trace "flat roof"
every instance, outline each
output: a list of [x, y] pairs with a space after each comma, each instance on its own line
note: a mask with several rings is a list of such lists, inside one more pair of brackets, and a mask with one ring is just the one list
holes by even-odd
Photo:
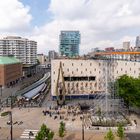
[[7, 64], [12, 64], [21, 63], [20, 60], [19, 60], [12, 56], [0, 56], [0, 64], [6, 65]]
[[29, 86], [21, 90], [16, 92], [17, 97], [18, 96], [21, 95], [21, 96], [30, 91], [42, 84], [50, 77], [50, 73], [49, 72], [45, 74], [43, 78]]
[[35, 88], [30, 91], [29, 91], [23, 95], [25, 97], [29, 99], [30, 99], [35, 96], [42, 90], [45, 85], [45, 83], [42, 84]]

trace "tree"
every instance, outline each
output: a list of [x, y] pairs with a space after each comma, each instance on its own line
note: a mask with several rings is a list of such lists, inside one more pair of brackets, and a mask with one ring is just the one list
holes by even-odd
[[47, 127], [45, 124], [42, 124], [41, 128], [37, 135], [36, 134], [35, 140], [43, 140], [47, 139], [48, 140], [52, 140], [54, 136], [54, 132], [52, 131], [48, 128]]
[[122, 76], [118, 78], [116, 82], [118, 83], [119, 89], [119, 96], [123, 98], [128, 108], [131, 104], [131, 106], [136, 107], [140, 107], [140, 85], [139, 87], [140, 83], [140, 77], [138, 78], [134, 78], [130, 76], [124, 75], [122, 75]]
[[105, 135], [105, 140], [114, 140], [115, 138], [115, 137], [111, 129], [109, 129], [109, 130], [106, 136]]
[[65, 125], [65, 123], [61, 121], [60, 123], [59, 132], [59, 137], [63, 138], [65, 135], [66, 130]]
[[119, 124], [117, 132], [117, 134], [120, 139], [121, 140], [125, 139], [124, 138], [124, 129], [122, 125], [120, 124]]
[[48, 139], [46, 140], [52, 140], [54, 136], [54, 132], [52, 131], [51, 130], [48, 134]]
[[38, 132], [38, 133], [35, 138], [35, 140], [43, 140], [43, 137], [41, 132]]

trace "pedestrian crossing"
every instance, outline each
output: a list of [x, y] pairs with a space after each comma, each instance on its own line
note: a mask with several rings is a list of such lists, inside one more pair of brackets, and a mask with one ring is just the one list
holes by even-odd
[[23, 139], [35, 139], [35, 137], [37, 134], [39, 130], [25, 129], [21, 135], [20, 138]]

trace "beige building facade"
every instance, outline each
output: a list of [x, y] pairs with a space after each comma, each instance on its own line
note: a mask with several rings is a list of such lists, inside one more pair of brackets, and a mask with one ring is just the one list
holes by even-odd
[[46, 61], [46, 56], [43, 54], [37, 54], [37, 58], [39, 62], [41, 65], [45, 65]]
[[[58, 81], [62, 82], [62, 80], [64, 80], [66, 93], [65, 91], [65, 96], [73, 96], [78, 97], [90, 95], [92, 96], [93, 94], [101, 92], [105, 92], [106, 88], [106, 80], [113, 80], [117, 78], [122, 75], [126, 74], [130, 76], [136, 77], [140, 76], [140, 62], [124, 61], [117, 60], [113, 61], [100, 60], [96, 60], [68, 59], [56, 59], [51, 61], [51, 93], [54, 98], [56, 97], [56, 88], [59, 83], [58, 82]], [[59, 73], [60, 65], [60, 64], [61, 62], [63, 78]]]

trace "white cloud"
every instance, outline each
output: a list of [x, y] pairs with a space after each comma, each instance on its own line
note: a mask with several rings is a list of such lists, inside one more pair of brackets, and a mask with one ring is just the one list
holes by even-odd
[[95, 47], [99, 47], [122, 46], [122, 41], [126, 41], [123, 39], [133, 39], [133, 43], [135, 37], [138, 33], [138, 29], [133, 31], [133, 28], [140, 28], [140, 15], [139, 0], [119, 0], [115, 1], [109, 0], [57, 0], [51, 0], [51, 2], [48, 10], [52, 13], [53, 17], [51, 22], [47, 23], [42, 27], [38, 27], [38, 28], [34, 30], [32, 38], [38, 41], [39, 48], [38, 49], [39, 52], [46, 52], [49, 50], [54, 50], [54, 49], [58, 51], [59, 43], [59, 34], [61, 30], [79, 30], [81, 33], [81, 43], [80, 48], [82, 54], [89, 51]]
[[16, 32], [23, 31], [29, 28], [30, 26], [30, 22], [32, 18], [32, 17], [29, 13], [29, 7], [25, 7], [21, 2], [18, 1], [20, 0], [0, 0], [0, 31], [4, 33], [5, 32], [14, 32], [14, 31]]
[[[1, 20], [0, 25], [0, 33], [5, 33], [4, 35], [10, 32], [15, 35], [21, 31], [23, 36], [27, 36], [32, 39], [36, 40], [38, 43], [38, 53], [46, 53], [50, 50], [54, 50], [58, 51], [59, 45], [59, 35], [61, 30], [79, 30], [81, 34], [81, 42], [80, 49], [82, 54], [87, 52], [91, 50], [92, 48], [97, 47], [108, 47], [117, 46], [117, 47], [121, 46], [123, 41], [127, 40], [128, 38], [133, 40], [134, 43], [135, 36], [139, 34], [140, 22], [140, 15], [139, 0], [118, 0], [114, 1], [110, 0], [51, 0], [48, 11], [53, 16], [49, 19], [53, 19], [49, 22], [45, 22], [47, 23], [43, 26], [39, 27], [34, 27], [34, 30], [29, 34], [29, 30], [31, 22], [32, 16], [29, 12], [30, 12], [30, 8], [28, 6], [24, 6], [19, 0], [1, 0], [0, 9], [0, 16]], [[37, 18], [33, 20], [38, 20]]]

